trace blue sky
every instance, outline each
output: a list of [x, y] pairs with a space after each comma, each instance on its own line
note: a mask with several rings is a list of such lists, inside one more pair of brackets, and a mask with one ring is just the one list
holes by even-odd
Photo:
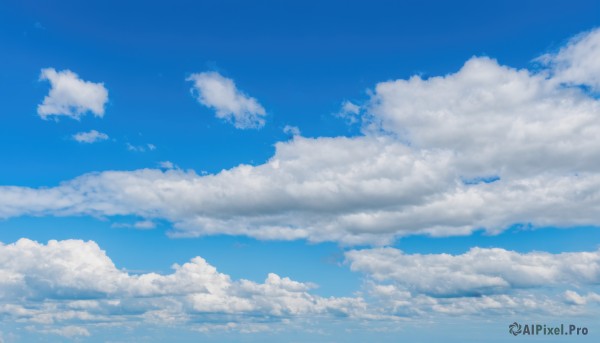
[[498, 2], [290, 1], [61, 2], [11, 1], [0, 4], [2, 124], [0, 128], [0, 270], [0, 342], [61, 341], [161, 341], [173, 336], [178, 341], [395, 341], [406, 339], [421, 341], [510, 340], [506, 327], [513, 322], [574, 323], [589, 327], [591, 334], [575, 341], [590, 341], [597, 337], [600, 272], [598, 199], [600, 195], [600, 120], [600, 5], [595, 1]]

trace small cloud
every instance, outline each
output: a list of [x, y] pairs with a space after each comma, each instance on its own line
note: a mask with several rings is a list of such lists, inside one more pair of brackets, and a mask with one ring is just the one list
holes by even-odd
[[162, 161], [158, 163], [160, 167], [160, 168], [165, 169], [173, 169], [177, 167], [171, 162], [169, 161]]
[[128, 142], [127, 141], [126, 146], [128, 151], [137, 152], [146, 152], [147, 150], [152, 151], [156, 150], [156, 146], [153, 144], [138, 145], [134, 145]]
[[144, 152], [145, 150], [146, 149], [142, 146], [135, 146], [128, 142], [127, 141], [126, 146], [128, 151], [139, 152]]
[[283, 129], [283, 132], [286, 134], [290, 134], [293, 136], [300, 136], [301, 134], [301, 132], [299, 128], [295, 126], [286, 125]]
[[265, 123], [264, 117], [266, 113], [265, 109], [261, 106], [255, 98], [249, 96], [238, 90], [233, 80], [225, 77], [216, 72], [205, 72], [193, 74], [185, 80], [195, 82], [192, 90], [192, 94], [196, 94], [198, 102], [207, 107], [212, 108], [216, 111], [216, 117], [229, 121], [238, 129], [257, 129], [263, 127]]
[[600, 302], [600, 295], [594, 292], [590, 292], [586, 295], [581, 295], [574, 291], [568, 290], [564, 293], [565, 302], [572, 305], [576, 305], [580, 306], [585, 305], [590, 302]]
[[337, 113], [334, 116], [346, 119], [349, 124], [353, 124], [358, 122], [359, 120], [359, 116], [361, 108], [361, 107], [349, 101], [344, 101], [342, 104], [341, 110]]
[[95, 83], [82, 80], [73, 72], [69, 70], [57, 71], [53, 68], [47, 68], [41, 70], [40, 81], [48, 80], [51, 84], [51, 88], [48, 94], [44, 99], [42, 104], [38, 105], [37, 112], [42, 119], [46, 119], [50, 116], [66, 116], [74, 119], [78, 119], [87, 112], [91, 112], [98, 117], [103, 117], [104, 113], [104, 107], [108, 99], [108, 92], [102, 83]]
[[77, 133], [72, 136], [75, 141], [82, 143], [93, 143], [106, 140], [110, 137], [107, 134], [99, 132], [95, 130], [92, 130], [88, 132], [81, 132]]
[[46, 30], [46, 28], [39, 22], [35, 22], [34, 24], [34, 28], [37, 29], [42, 30]]
[[130, 223], [114, 223], [110, 226], [113, 228], [130, 228], [142, 230], [147, 230], [156, 228], [156, 224], [153, 221], [149, 220], [145, 220], [141, 221], [138, 221], [132, 224]]

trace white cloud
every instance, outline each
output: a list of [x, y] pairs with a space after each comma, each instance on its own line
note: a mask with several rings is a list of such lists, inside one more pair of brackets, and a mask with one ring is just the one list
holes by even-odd
[[592, 302], [596, 302], [600, 303], [600, 294], [599, 294], [592, 292], [588, 292], [588, 294], [584, 295], [580, 295], [580, 294], [574, 291], [569, 290], [564, 293], [565, 299], [567, 302], [576, 305], [585, 305], [588, 303]]
[[309, 139], [298, 137], [292, 141], [278, 144], [275, 156], [267, 163], [256, 167], [244, 165], [212, 175], [201, 176], [189, 171], [175, 170], [141, 170], [129, 172], [110, 171], [85, 175], [52, 188], [0, 187], [0, 217], [6, 218], [21, 215], [135, 215], [149, 219], [165, 219], [174, 223], [177, 235], [192, 236], [219, 234], [247, 235], [261, 239], [293, 239], [304, 238], [314, 241], [330, 240], [350, 244], [379, 244], [389, 242], [396, 236], [424, 233], [438, 236], [463, 235], [482, 227], [497, 233], [513, 223], [566, 226], [593, 224], [600, 222], [600, 175], [592, 174], [568, 175], [545, 175], [513, 180], [500, 180], [492, 183], [466, 184], [460, 181], [450, 153], [440, 151], [416, 153], [405, 146], [386, 139], [361, 138]]
[[371, 118], [369, 130], [376, 127], [388, 133], [392, 133], [416, 149], [452, 151], [463, 176], [470, 177], [497, 175], [504, 177], [535, 175], [549, 172], [599, 171], [600, 151], [595, 147], [600, 143], [600, 139], [596, 133], [600, 128], [600, 102], [575, 88], [564, 88], [543, 74], [534, 74], [526, 70], [518, 70], [503, 66], [488, 58], [472, 58], [456, 73], [441, 77], [433, 77], [425, 80], [416, 75], [407, 80], [400, 80], [378, 83], [367, 108]]
[[177, 167], [170, 161], [161, 161], [160, 163], [159, 161], [159, 166], [164, 169], [173, 169]]
[[197, 99], [202, 105], [215, 109], [217, 117], [232, 122], [235, 127], [241, 129], [256, 129], [264, 126], [265, 122], [264, 117], [266, 113], [265, 109], [260, 105], [256, 99], [249, 96], [238, 90], [233, 80], [225, 77], [216, 72], [203, 72], [191, 75], [187, 80], [194, 82], [193, 92], [197, 94]]
[[295, 126], [286, 125], [283, 129], [283, 131], [285, 134], [289, 134], [293, 136], [300, 136], [301, 134], [301, 132], [299, 128]]
[[182, 265], [174, 265], [172, 274], [163, 275], [155, 273], [131, 274], [117, 268], [96, 243], [77, 240], [53, 241], [43, 244], [21, 238], [16, 244], [0, 245], [0, 313], [5, 321], [23, 322], [41, 326], [40, 330], [67, 336], [85, 336], [90, 333], [85, 327], [77, 325], [109, 323], [113, 325], [126, 324], [130, 322], [187, 325], [191, 326], [205, 317], [215, 324], [240, 321], [249, 324], [256, 320], [266, 323], [292, 317], [308, 315], [339, 316], [358, 316], [365, 306], [361, 298], [326, 298], [310, 294], [313, 285], [296, 281], [270, 273], [262, 284], [246, 280], [233, 280], [227, 275], [219, 272], [202, 258], [197, 257]]
[[73, 139], [78, 142], [83, 143], [93, 143], [106, 140], [110, 137], [107, 134], [99, 132], [96, 130], [92, 130], [88, 132], [80, 132], [73, 135]]
[[156, 150], [156, 146], [154, 144], [150, 144], [134, 145], [128, 142], [126, 143], [126, 147], [128, 151], [137, 152], [141, 152], [152, 151]]
[[349, 124], [353, 124], [359, 122], [360, 118], [359, 115], [360, 115], [361, 107], [351, 102], [346, 100], [342, 104], [341, 110], [335, 115], [338, 117], [346, 119]]
[[368, 300], [370, 305], [381, 315], [386, 317], [395, 316], [405, 318], [430, 318], [438, 321], [444, 316], [449, 316], [453, 318], [457, 316], [468, 317], [474, 319], [501, 317], [509, 315], [532, 316], [542, 316], [554, 318], [558, 312], [563, 316], [572, 316], [593, 313], [596, 309], [567, 304], [556, 294], [548, 295], [540, 291], [514, 291], [507, 294], [492, 294], [475, 297], [435, 297], [423, 294], [412, 294], [392, 284], [383, 284], [369, 283], [367, 287], [369, 296]]
[[431, 317], [437, 315], [489, 317], [495, 315], [519, 314], [555, 316], [559, 312], [562, 316], [588, 314], [598, 310], [590, 304], [600, 299], [596, 293], [590, 292], [584, 297], [573, 291], [562, 292], [565, 288], [574, 287], [581, 290], [594, 289], [600, 281], [600, 251], [552, 254], [541, 252], [519, 253], [502, 249], [473, 248], [461, 255], [439, 254], [406, 254], [395, 248], [376, 248], [349, 251], [344, 255], [352, 271], [363, 273], [365, 280], [366, 300], [374, 313], [410, 317]]
[[389, 281], [401, 289], [416, 294], [423, 294], [439, 297], [477, 296], [502, 293], [506, 293], [515, 289], [529, 289], [535, 287], [546, 287], [560, 285], [591, 285], [600, 283], [600, 251], [553, 254], [541, 252], [519, 253], [498, 248], [491, 249], [473, 248], [462, 255], [436, 254], [406, 254], [395, 248], [378, 248], [374, 249], [355, 250], [346, 252], [346, 258], [352, 270], [362, 272], [378, 282]]
[[569, 84], [590, 86], [596, 92], [600, 92], [600, 57], [600, 27], [596, 29], [580, 34], [573, 38], [555, 54], [547, 54], [542, 56], [538, 60], [550, 66], [554, 80]]
[[40, 80], [49, 80], [51, 87], [49, 93], [44, 99], [43, 103], [38, 106], [37, 112], [44, 120], [51, 116], [65, 116], [78, 119], [88, 111], [99, 117], [103, 117], [104, 113], [104, 107], [108, 99], [108, 92], [102, 83], [95, 83], [80, 79], [77, 74], [69, 70], [57, 71], [52, 68], [47, 68], [41, 70]]
[[163, 218], [175, 222], [179, 235], [242, 234], [263, 239], [286, 239], [307, 238], [315, 241], [340, 240], [348, 243], [378, 241], [392, 237], [400, 230], [417, 230], [423, 227], [398, 228], [394, 223], [379, 223], [360, 217], [375, 215], [384, 207], [399, 211], [416, 202], [422, 202], [453, 179], [447, 157], [442, 154], [415, 153], [403, 145], [383, 138], [332, 138], [308, 139], [297, 136], [293, 141], [276, 144], [277, 153], [268, 163], [255, 167], [244, 165], [212, 175], [201, 176], [179, 170], [141, 170], [133, 172], [106, 172], [86, 175], [53, 188], [37, 189], [18, 187], [0, 187], [0, 217], [8, 217], [27, 213], [41, 215], [50, 213], [58, 215], [89, 214], [107, 215], [134, 214], [147, 218]]

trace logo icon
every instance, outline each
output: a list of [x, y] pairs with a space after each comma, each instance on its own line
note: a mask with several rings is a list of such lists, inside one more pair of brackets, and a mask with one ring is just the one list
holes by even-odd
[[513, 322], [513, 323], [509, 325], [509, 331], [512, 335], [516, 336], [520, 334], [522, 331], [522, 326], [516, 322]]

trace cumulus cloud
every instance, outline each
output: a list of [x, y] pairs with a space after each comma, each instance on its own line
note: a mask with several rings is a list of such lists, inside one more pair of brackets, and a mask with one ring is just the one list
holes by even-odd
[[312, 284], [298, 282], [270, 273], [262, 284], [246, 280], [233, 280], [227, 275], [219, 272], [202, 258], [197, 257], [182, 265], [173, 265], [173, 273], [165, 275], [154, 273], [132, 274], [117, 268], [105, 253], [96, 243], [77, 240], [53, 241], [43, 244], [22, 238], [17, 243], [0, 245], [0, 311], [4, 321], [12, 320], [41, 326], [50, 332], [68, 336], [87, 336], [90, 332], [84, 327], [76, 326], [72, 323], [87, 324], [110, 323], [114, 325], [124, 324], [131, 321], [163, 324], [192, 324], [205, 318], [216, 324], [240, 321], [248, 324], [258, 319], [264, 323], [302, 315], [343, 316], [358, 316], [365, 306], [361, 298], [326, 298], [311, 294]]
[[486, 316], [512, 313], [552, 315], [559, 313], [563, 315], [575, 315], [598, 310], [588, 305], [600, 299], [594, 291], [582, 296], [573, 291], [561, 292], [566, 288], [574, 287], [580, 290], [594, 289], [600, 281], [600, 251], [552, 254], [543, 252], [518, 253], [497, 248], [474, 248], [460, 255], [440, 254], [406, 254], [395, 248], [376, 248], [349, 251], [344, 254], [351, 270], [363, 274], [365, 279], [366, 300], [375, 313], [390, 315], [413, 317], [440, 315]]
[[600, 28], [596, 29], [580, 34], [573, 38], [563, 47], [556, 53], [544, 55], [537, 60], [550, 66], [554, 79], [560, 82], [577, 85], [586, 85], [596, 92], [600, 91], [600, 60], [598, 57], [600, 54]]
[[499, 175], [505, 177], [535, 175], [547, 172], [598, 171], [600, 152], [596, 147], [599, 141], [596, 133], [600, 128], [600, 102], [575, 88], [565, 88], [543, 75], [499, 65], [497, 61], [487, 58], [471, 58], [457, 73], [426, 79], [414, 76], [407, 80], [400, 80], [378, 83], [369, 104], [369, 115], [380, 130], [393, 134], [416, 149], [431, 150], [449, 150], [454, 153], [456, 162], [464, 176]]
[[100, 132], [96, 130], [92, 130], [88, 132], [80, 132], [73, 135], [73, 139], [78, 142], [83, 143], [93, 143], [106, 140], [110, 137], [107, 134]]
[[50, 81], [51, 88], [48, 95], [44, 99], [42, 104], [38, 105], [37, 112], [44, 120], [51, 116], [66, 116], [74, 119], [78, 119], [87, 112], [91, 112], [98, 117], [103, 117], [104, 113], [104, 107], [108, 100], [108, 92], [103, 83], [96, 83], [80, 79], [78, 75], [69, 70], [57, 71], [53, 68], [47, 68], [41, 70], [40, 81]]
[[[297, 137], [291, 141], [277, 144], [275, 156], [267, 163], [256, 167], [244, 165], [212, 175], [200, 176], [190, 171], [174, 170], [142, 170], [131, 172], [108, 172], [89, 174], [52, 188], [38, 189], [19, 187], [0, 187], [0, 217], [8, 217], [28, 213], [32, 215], [56, 214], [61, 215], [95, 214], [104, 215], [136, 214], [146, 218], [164, 218], [175, 223], [178, 235], [242, 234], [263, 239], [290, 239], [305, 238], [316, 241], [337, 240], [349, 243], [378, 241], [392, 238], [399, 231], [397, 223], [376, 217], [384, 207], [389, 211], [401, 211], [412, 204], [423, 202], [438, 189], [452, 180], [448, 158], [442, 154], [415, 153], [405, 146], [382, 138], [331, 138], [309, 139]], [[416, 225], [403, 229], [417, 231], [424, 228]]]
[[224, 119], [232, 123], [236, 128], [243, 129], [254, 129], [261, 128], [265, 123], [264, 117], [266, 113], [265, 109], [260, 105], [256, 99], [245, 94], [237, 88], [233, 80], [225, 77], [216, 72], [204, 72], [191, 75], [187, 80], [194, 83], [192, 90], [197, 96], [197, 100], [204, 106], [214, 109], [218, 118]]
[[267, 163], [255, 167], [244, 165], [212, 175], [200, 176], [191, 171], [167, 170], [110, 171], [85, 175], [52, 188], [0, 187], [0, 216], [5, 218], [22, 215], [135, 215], [149, 219], [165, 219], [175, 224], [175, 235], [192, 236], [219, 234], [246, 235], [262, 239], [308, 239], [314, 241], [336, 241], [348, 244], [382, 244], [390, 242], [394, 237], [422, 233], [438, 236], [463, 235], [483, 227], [497, 233], [513, 223], [566, 226], [593, 224], [599, 222], [600, 174], [556, 175], [548, 174], [513, 180], [503, 179], [492, 183], [464, 184], [459, 178], [450, 152], [414, 152], [407, 147], [384, 138], [359, 138], [311, 139], [298, 137], [291, 141], [278, 144], [275, 156]]
[[375, 281], [389, 281], [400, 288], [415, 294], [424, 294], [438, 297], [461, 296], [477, 296], [508, 292], [512, 290], [565, 284], [570, 285], [591, 285], [600, 283], [600, 251], [553, 254], [543, 252], [519, 253], [498, 248], [489, 249], [481, 248], [473, 248], [462, 255], [438, 254], [406, 254], [395, 248], [379, 248], [375, 249], [355, 250], [346, 253], [346, 258], [352, 270], [364, 273]]

